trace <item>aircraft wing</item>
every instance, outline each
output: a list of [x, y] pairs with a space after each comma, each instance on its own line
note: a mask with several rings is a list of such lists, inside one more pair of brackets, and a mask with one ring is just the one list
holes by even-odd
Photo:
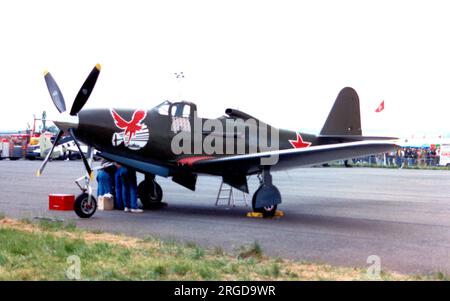
[[267, 160], [271, 157], [278, 156], [278, 162], [270, 167], [272, 171], [292, 169], [298, 167], [324, 163], [332, 161], [361, 157], [373, 154], [391, 151], [398, 147], [395, 143], [388, 141], [367, 141], [363, 141], [324, 145], [307, 147], [307, 148], [281, 150], [241, 155], [230, 156], [194, 161], [191, 166], [195, 171], [200, 172], [218, 175], [243, 173], [248, 174], [256, 173], [262, 169], [263, 165], [261, 159]]

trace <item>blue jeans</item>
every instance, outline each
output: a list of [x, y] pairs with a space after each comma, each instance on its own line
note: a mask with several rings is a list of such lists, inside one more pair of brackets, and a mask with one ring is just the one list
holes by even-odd
[[138, 209], [137, 200], [137, 185], [136, 174], [135, 170], [124, 168], [126, 167], [121, 167], [117, 169], [115, 176], [116, 190], [116, 206], [119, 210], [125, 207], [133, 209]]
[[112, 181], [111, 177], [108, 173], [103, 170], [99, 170], [97, 176], [98, 187], [97, 192], [97, 196], [102, 196], [106, 194], [112, 194]]

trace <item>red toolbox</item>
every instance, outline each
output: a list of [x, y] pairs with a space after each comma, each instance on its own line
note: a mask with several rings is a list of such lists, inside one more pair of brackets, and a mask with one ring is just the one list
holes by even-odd
[[75, 197], [74, 195], [66, 194], [50, 194], [49, 197], [49, 210], [55, 210], [72, 211], [74, 208]]

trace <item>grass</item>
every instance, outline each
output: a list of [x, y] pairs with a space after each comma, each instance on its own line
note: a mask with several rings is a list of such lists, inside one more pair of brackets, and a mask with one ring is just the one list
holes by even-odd
[[239, 250], [238, 258], [243, 259], [252, 258], [261, 259], [263, 255], [262, 246], [261, 248], [260, 244], [256, 241], [251, 244], [252, 245], [246, 246], [242, 246]]
[[41, 220], [39, 220], [37, 224], [41, 229], [48, 231], [59, 231], [63, 230], [70, 231], [74, 231], [76, 228], [76, 224], [73, 222], [68, 222], [68, 223], [61, 221]]
[[[19, 221], [3, 217], [0, 221], [0, 280], [66, 280], [73, 265], [69, 258], [79, 258], [81, 280], [367, 280], [366, 269], [334, 267], [328, 265], [300, 262], [265, 256], [260, 244], [255, 242], [237, 249], [236, 254], [227, 254], [222, 248], [206, 249], [192, 242], [182, 243], [171, 240], [167, 241], [150, 237], [143, 239], [105, 233], [95, 233], [77, 229], [74, 224], [69, 223], [42, 221], [32, 224], [29, 220]], [[448, 276], [442, 273], [429, 276], [411, 276], [383, 271], [381, 280], [448, 280]]]
[[445, 281], [450, 281], [450, 275], [447, 274], [443, 272], [438, 272], [434, 274], [433, 277], [434, 278], [438, 280]]

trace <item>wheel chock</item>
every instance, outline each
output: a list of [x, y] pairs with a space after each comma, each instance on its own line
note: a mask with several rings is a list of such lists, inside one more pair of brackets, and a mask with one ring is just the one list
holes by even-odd
[[283, 217], [285, 215], [283, 211], [279, 210], [278, 209], [275, 213], [275, 216], [278, 217]]
[[251, 211], [253, 212], [248, 212], [247, 215], [247, 217], [254, 218], [262, 218], [263, 216], [263, 214], [259, 212], [255, 212]]
[[[247, 217], [254, 218], [263, 218], [263, 214], [259, 212], [254, 212], [252, 211], [247, 213]], [[277, 210], [275, 213], [274, 217], [282, 217], [284, 216], [284, 212], [283, 211]]]

